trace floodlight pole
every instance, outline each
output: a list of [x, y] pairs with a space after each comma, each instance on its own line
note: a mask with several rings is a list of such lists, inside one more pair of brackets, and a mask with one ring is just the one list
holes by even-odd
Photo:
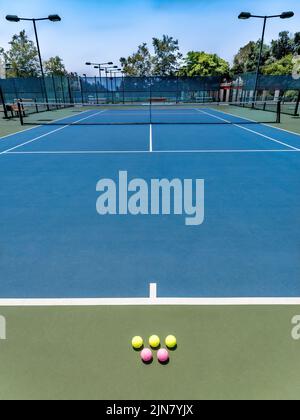
[[257, 68], [255, 81], [254, 96], [254, 102], [257, 98], [258, 92], [258, 88], [259, 78], [262, 60], [262, 55], [263, 51], [264, 43], [266, 28], [267, 21], [268, 17], [264, 17], [263, 31], [262, 34], [260, 49], [258, 63]]
[[36, 19], [32, 19], [36, 39], [36, 43], [38, 52], [39, 61], [40, 65], [41, 74], [43, 81], [43, 85], [44, 87], [45, 99], [48, 106], [49, 100], [47, 90], [45, 77], [42, 59], [38, 35], [36, 23]]
[[258, 93], [258, 88], [260, 71], [261, 67], [263, 49], [266, 29], [267, 20], [270, 19], [275, 18], [288, 19], [293, 17], [294, 16], [294, 12], [284, 12], [278, 15], [263, 16], [257, 15], [252, 15], [251, 13], [247, 12], [243, 12], [239, 15], [239, 19], [246, 20], [252, 18], [256, 18], [263, 19], [264, 21], [262, 34], [260, 48], [259, 56], [258, 61], [255, 81], [254, 96], [254, 101], [256, 101]]
[[[109, 88], [108, 75], [112, 76], [112, 69], [116, 69], [119, 67], [117, 66], [111, 66], [109, 67], [105, 67], [106, 76], [107, 88], [107, 99], [109, 102]], [[112, 81], [111, 79], [111, 89], [112, 103], [114, 103], [114, 95]]]
[[41, 72], [42, 77], [44, 78], [44, 72], [43, 65], [42, 61], [41, 54], [40, 46], [38, 36], [36, 23], [36, 19], [31, 20], [33, 21], [34, 30], [36, 39], [36, 43], [38, 52], [39, 59]]
[[[100, 88], [102, 84], [102, 71], [105, 71], [106, 79], [107, 97], [108, 95], [108, 91], [109, 91], [107, 73], [107, 67], [104, 66], [108, 66], [113, 65], [113, 62], [101, 63], [86, 62], [86, 65], [89, 66], [94, 66], [99, 69], [100, 84]], [[107, 99], [108, 101], [108, 98]]]
[[6, 18], [7, 21], [16, 23], [22, 21], [29, 21], [33, 22], [37, 48], [40, 67], [41, 74], [43, 81], [44, 90], [46, 102], [48, 105], [48, 97], [45, 79], [43, 64], [42, 60], [40, 47], [38, 35], [36, 22], [39, 21], [44, 21], [48, 20], [52, 22], [57, 22], [61, 21], [61, 19], [59, 15], [50, 15], [46, 18], [24, 18], [13, 15], [7, 15]]
[[105, 76], [106, 84], [107, 96], [106, 94], [107, 98], [107, 104], [109, 101], [109, 88], [108, 75], [108, 71], [106, 67], [105, 69]]

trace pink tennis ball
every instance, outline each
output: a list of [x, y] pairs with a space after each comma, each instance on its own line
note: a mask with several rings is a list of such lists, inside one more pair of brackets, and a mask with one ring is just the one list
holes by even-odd
[[146, 348], [147, 349], [144, 349], [141, 353], [141, 358], [144, 363], [148, 363], [152, 361], [153, 359], [153, 355], [151, 350]]
[[167, 350], [165, 349], [160, 349], [157, 354], [158, 360], [161, 363], [167, 363], [169, 360], [169, 354]]

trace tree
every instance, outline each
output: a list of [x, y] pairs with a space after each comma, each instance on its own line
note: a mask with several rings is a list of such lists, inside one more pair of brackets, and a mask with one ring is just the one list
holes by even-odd
[[182, 59], [182, 55], [179, 50], [179, 41], [164, 34], [162, 39], [157, 38], [153, 38], [153, 45], [155, 53], [153, 60], [153, 71], [154, 75], [165, 76], [170, 76], [175, 75], [177, 71], [180, 64], [180, 60]]
[[39, 74], [39, 67], [38, 52], [34, 44], [28, 37], [25, 31], [22, 31], [18, 34], [14, 35], [10, 43], [10, 48], [7, 52], [3, 52], [4, 60], [9, 66], [10, 68], [7, 73], [7, 77], [37, 77]]
[[[257, 67], [259, 54], [261, 43], [260, 39], [258, 42], [251, 41], [239, 50], [238, 54], [234, 58], [234, 62], [232, 70], [234, 74], [239, 74], [256, 71]], [[263, 67], [270, 57], [270, 47], [264, 44], [262, 55], [261, 64]]]
[[153, 38], [154, 55], [152, 56], [146, 43], [141, 44], [138, 48], [138, 51], [127, 58], [122, 57], [120, 60], [123, 70], [127, 76], [134, 76], [141, 77], [154, 75], [165, 76], [175, 75], [178, 69], [180, 59], [181, 61], [182, 55], [179, 51], [179, 42], [172, 37], [164, 35], [162, 39], [157, 38]]
[[263, 74], [268, 75], [290, 75], [292, 74], [295, 67], [295, 62], [294, 58], [292, 54], [290, 54], [280, 59], [263, 67], [262, 72]]
[[65, 66], [63, 63], [63, 61], [59, 56], [55, 56], [44, 62], [45, 73], [46, 75], [61, 76], [65, 76], [67, 73]]
[[146, 43], [144, 43], [138, 46], [138, 51], [127, 58], [122, 57], [120, 60], [122, 67], [124, 71], [127, 76], [143, 77], [151, 75], [152, 63], [152, 58]]
[[184, 60], [186, 65], [179, 70], [179, 75], [184, 76], [224, 76], [228, 75], [230, 71], [230, 67], [229, 63], [215, 54], [210, 54], [203, 52], [198, 52], [190, 51]]
[[69, 78], [78, 79], [79, 75], [77, 72], [67, 72], [67, 75]]
[[300, 55], [300, 32], [296, 32], [298, 33], [295, 33], [294, 38], [294, 51], [293, 51], [295, 55]]
[[276, 60], [280, 60], [285, 57], [294, 52], [294, 39], [289, 35], [291, 34], [287, 31], [283, 31], [279, 33], [279, 38], [276, 40], [272, 40], [271, 45], [271, 54], [273, 59]]

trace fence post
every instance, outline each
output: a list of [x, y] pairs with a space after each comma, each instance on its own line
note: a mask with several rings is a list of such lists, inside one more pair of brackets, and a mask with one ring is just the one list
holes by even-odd
[[42, 84], [43, 88], [46, 102], [47, 106], [47, 110], [49, 111], [50, 110], [49, 103], [49, 99], [47, 89], [46, 78], [44, 74], [42, 77]]
[[63, 76], [60, 77], [61, 87], [62, 93], [63, 103], [65, 104], [66, 102], [64, 90], [63, 80]]
[[300, 96], [300, 91], [299, 89], [298, 96], [295, 109], [295, 113], [294, 115], [295, 117], [299, 115], [298, 112], [299, 112]]
[[111, 90], [112, 104], [114, 104], [114, 94], [113, 79], [112, 72], [110, 72], [110, 78], [111, 86]]
[[80, 86], [81, 94], [82, 101], [82, 105], [84, 105], [84, 95], [83, 82], [81, 77], [79, 77]]
[[5, 119], [8, 119], [8, 115], [6, 107], [6, 102], [5, 104], [4, 96], [1, 86], [0, 87], [0, 102], [3, 104], [4, 116]]
[[124, 74], [122, 74], [122, 78], [123, 90], [123, 103], [124, 105], [126, 101], [125, 100], [125, 81]]
[[52, 79], [54, 91], [54, 95], [56, 104], [56, 108], [58, 109], [58, 100], [56, 90], [55, 80], [54, 75], [52, 75]]
[[19, 97], [19, 92], [17, 88], [16, 81], [15, 77], [13, 80], [14, 91], [15, 95], [15, 99], [16, 101]]
[[179, 76], [177, 73], [176, 80], [177, 78], [176, 83], [176, 104], [180, 103], [179, 102]]
[[99, 103], [98, 91], [97, 84], [97, 77], [95, 77], [95, 90], [96, 96], [97, 106]]
[[74, 98], [73, 98], [71, 86], [70, 79], [71, 78], [67, 77], [68, 86], [68, 90], [69, 94], [70, 102], [72, 105], [74, 102]]

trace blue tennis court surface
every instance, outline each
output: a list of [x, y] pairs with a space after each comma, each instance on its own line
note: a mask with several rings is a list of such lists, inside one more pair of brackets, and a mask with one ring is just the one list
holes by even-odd
[[[70, 298], [141, 297], [147, 296], [150, 282], [157, 283], [161, 297], [300, 297], [300, 244], [299, 237], [300, 187], [300, 136], [261, 124], [245, 124], [238, 118], [215, 111], [204, 117], [226, 119], [235, 124], [199, 125], [193, 124], [195, 116], [189, 112], [190, 117], [183, 113], [184, 125], [169, 124], [153, 125], [98, 125], [69, 126], [70, 119], [62, 120], [63, 126], [42, 126], [0, 139], [1, 210], [0, 214], [1, 226], [0, 249], [1, 283], [0, 298]], [[119, 171], [127, 171], [130, 179], [141, 178], [150, 183], [152, 179], [205, 179], [205, 222], [199, 226], [185, 226], [182, 216], [101, 216], [96, 212], [97, 182], [103, 178], [118, 179]], [[84, 115], [72, 116], [72, 122], [86, 117], [90, 123], [102, 116], [88, 110]], [[143, 122], [144, 115], [136, 113], [133, 117]], [[159, 122], [164, 122], [164, 115], [156, 111]], [[113, 123], [115, 116], [104, 115]]]

